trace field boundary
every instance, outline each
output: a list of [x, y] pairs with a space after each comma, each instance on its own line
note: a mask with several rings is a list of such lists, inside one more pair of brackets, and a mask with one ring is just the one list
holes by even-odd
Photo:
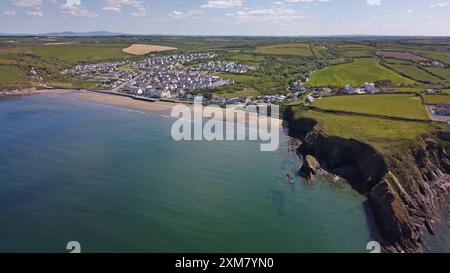
[[335, 110], [328, 110], [324, 109], [314, 106], [308, 106], [309, 109], [315, 111], [325, 113], [341, 115], [345, 115], [356, 116], [372, 118], [379, 118], [389, 120], [401, 121], [410, 122], [416, 122], [431, 123], [432, 121], [433, 120], [419, 119], [405, 118], [392, 116], [362, 113], [353, 112], [349, 111]]

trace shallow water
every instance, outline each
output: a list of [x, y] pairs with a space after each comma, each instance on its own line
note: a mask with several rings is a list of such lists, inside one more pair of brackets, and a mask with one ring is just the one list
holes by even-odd
[[288, 153], [287, 138], [283, 133], [280, 149], [275, 152], [260, 152], [258, 142], [174, 142], [170, 136], [171, 119], [160, 113], [146, 113], [73, 99], [60, 95], [41, 95], [0, 101], [0, 252], [66, 252], [65, 247], [68, 241], [80, 241], [83, 252], [366, 252], [365, 247], [371, 236], [363, 205], [365, 198], [343, 183], [338, 184], [322, 181], [316, 185], [308, 185], [295, 176], [295, 185], [289, 185], [285, 175], [297, 173], [300, 163], [297, 157]]

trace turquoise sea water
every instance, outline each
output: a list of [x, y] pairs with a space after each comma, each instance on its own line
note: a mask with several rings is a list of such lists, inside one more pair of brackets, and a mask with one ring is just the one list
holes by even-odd
[[296, 176], [294, 185], [289, 185], [285, 175], [297, 173], [300, 166], [298, 158], [288, 153], [286, 136], [282, 134], [282, 144], [277, 152], [260, 152], [259, 142], [174, 142], [170, 135], [172, 120], [163, 113], [146, 113], [73, 99], [62, 95], [41, 95], [0, 101], [0, 252], [64, 252], [68, 241], [80, 241], [83, 252], [365, 252], [366, 243], [371, 240], [367, 218], [364, 209], [365, 198], [354, 191], [347, 184], [322, 181], [315, 185], [307, 185]]

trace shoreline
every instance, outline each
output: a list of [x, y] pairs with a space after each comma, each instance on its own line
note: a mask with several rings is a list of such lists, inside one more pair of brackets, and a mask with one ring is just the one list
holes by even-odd
[[25, 88], [27, 89], [6, 90], [0, 90], [0, 100], [5, 99], [17, 97], [21, 97], [37, 95], [42, 94], [65, 94], [73, 91], [74, 90], [56, 89], [43, 89], [29, 88]]
[[[32, 89], [21, 89], [23, 90], [6, 91], [0, 92], [0, 100], [3, 98], [9, 98], [44, 94], [55, 95], [64, 95], [75, 99], [89, 101], [102, 104], [126, 108], [141, 111], [150, 112], [170, 112], [173, 108], [173, 107], [181, 105], [186, 106], [192, 109], [194, 105], [191, 103], [175, 102], [139, 99], [127, 94], [117, 94], [107, 91], [98, 91], [69, 89], [44, 89], [40, 90]], [[284, 118], [271, 118], [268, 122], [266, 117], [257, 115], [260, 120], [272, 126], [274, 125], [282, 129]], [[254, 125], [258, 123], [258, 119], [253, 116], [248, 116], [245, 121], [246, 125]], [[236, 112], [240, 112], [243, 110], [233, 110]], [[236, 120], [238, 124], [240, 122]]]

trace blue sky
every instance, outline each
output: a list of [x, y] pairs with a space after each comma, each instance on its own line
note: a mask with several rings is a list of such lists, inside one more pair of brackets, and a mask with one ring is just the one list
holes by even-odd
[[436, 36], [443, 35], [450, 36], [450, 2], [445, 0], [268, 0], [94, 0], [1, 0], [0, 5], [0, 33], [39, 33], [65, 31], [75, 31], [80, 32], [102, 30], [138, 34], [224, 35], [342, 35], [359, 34], [382, 35], [425, 35]]

